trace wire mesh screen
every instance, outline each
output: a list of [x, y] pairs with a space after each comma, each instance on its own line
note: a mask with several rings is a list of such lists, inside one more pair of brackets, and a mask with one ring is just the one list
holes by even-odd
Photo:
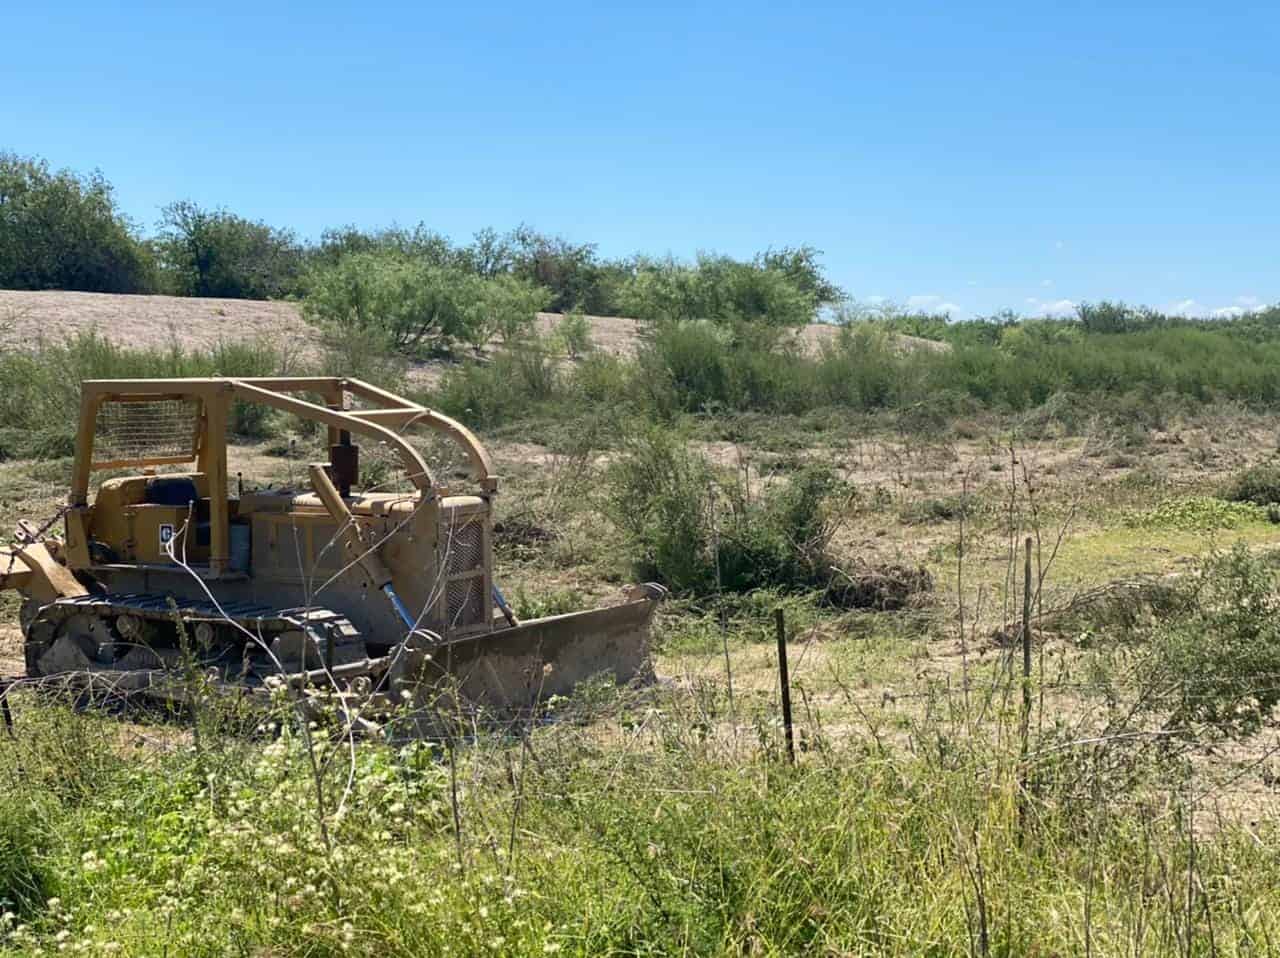
[[456, 517], [447, 512], [442, 519], [440, 534], [440, 546], [444, 552], [443, 563], [447, 580], [446, 594], [449, 629], [462, 629], [484, 624], [490, 610], [485, 591], [485, 522], [477, 517]]
[[137, 461], [162, 458], [195, 457], [195, 439], [201, 404], [196, 400], [174, 399], [157, 399], [137, 402], [106, 402], [98, 410], [95, 430], [94, 457], [96, 462], [119, 461]]
[[444, 539], [448, 556], [448, 575], [454, 576], [472, 572], [483, 567], [483, 526], [480, 520], [465, 520], [459, 523], [446, 525], [444, 529]]
[[463, 629], [481, 624], [485, 621], [486, 609], [484, 590], [484, 580], [481, 576], [467, 579], [455, 580], [448, 582], [447, 590], [449, 626], [451, 630]]

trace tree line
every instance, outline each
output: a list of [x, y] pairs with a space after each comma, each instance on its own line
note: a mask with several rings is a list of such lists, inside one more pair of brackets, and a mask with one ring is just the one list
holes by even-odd
[[457, 339], [476, 339], [484, 332], [473, 328], [477, 302], [486, 302], [489, 332], [502, 332], [504, 315], [532, 308], [657, 319], [712, 318], [797, 326], [844, 299], [844, 293], [824, 275], [815, 249], [805, 246], [766, 251], [747, 261], [705, 253], [690, 262], [639, 255], [617, 259], [602, 257], [593, 243], [577, 243], [521, 225], [507, 232], [484, 228], [467, 243], [457, 243], [423, 225], [369, 230], [346, 225], [326, 230], [317, 241], [302, 240], [294, 231], [184, 200], [167, 205], [150, 235], [121, 211], [111, 185], [102, 174], [52, 169], [45, 160], [0, 151], [0, 288], [73, 290], [252, 299], [293, 298], [314, 300], [321, 311], [344, 313], [355, 326], [375, 313], [400, 348], [412, 348], [440, 334]]

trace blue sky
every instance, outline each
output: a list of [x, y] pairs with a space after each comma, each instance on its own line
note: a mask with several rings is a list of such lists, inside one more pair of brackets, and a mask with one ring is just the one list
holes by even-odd
[[967, 316], [1006, 307], [1026, 312], [1060, 312], [1076, 301], [1114, 298], [1200, 314], [1280, 300], [1280, 18], [1275, 3], [838, 4], [376, 3], [3, 3], [4, 56], [0, 61], [0, 147], [46, 157], [54, 166], [103, 170], [128, 214], [150, 228], [165, 202], [186, 197], [316, 236], [327, 225], [425, 224], [461, 240], [487, 224], [504, 229], [523, 221], [618, 256], [637, 251], [690, 256], [699, 249], [746, 256], [769, 246], [811, 244], [823, 250], [830, 275], [859, 300], [885, 299]]

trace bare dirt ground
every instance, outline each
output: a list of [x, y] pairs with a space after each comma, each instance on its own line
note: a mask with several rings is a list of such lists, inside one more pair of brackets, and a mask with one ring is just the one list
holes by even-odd
[[159, 296], [119, 295], [56, 291], [0, 291], [0, 327], [8, 344], [59, 343], [91, 328], [118, 345], [134, 348], [165, 348], [176, 341], [188, 349], [211, 347], [222, 341], [262, 338], [279, 345], [297, 346], [314, 340], [314, 333], [303, 319], [295, 303], [217, 299], [200, 299]]

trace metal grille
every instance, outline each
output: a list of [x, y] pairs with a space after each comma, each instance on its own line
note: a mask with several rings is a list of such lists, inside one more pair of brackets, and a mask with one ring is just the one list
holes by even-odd
[[451, 581], [448, 585], [449, 624], [451, 629], [465, 628], [483, 622], [485, 613], [484, 580], [483, 575]]
[[198, 400], [158, 399], [135, 402], [106, 402], [99, 408], [95, 425], [94, 458], [97, 462], [126, 461], [184, 457], [195, 459], [195, 439], [200, 410]]
[[452, 576], [473, 571], [483, 565], [483, 528], [479, 521], [469, 521], [448, 528], [447, 547], [449, 551], [448, 574]]
[[485, 624], [489, 609], [485, 588], [487, 578], [485, 572], [485, 524], [480, 518], [465, 518], [447, 522], [442, 530], [441, 540], [445, 550], [447, 625], [451, 631]]

